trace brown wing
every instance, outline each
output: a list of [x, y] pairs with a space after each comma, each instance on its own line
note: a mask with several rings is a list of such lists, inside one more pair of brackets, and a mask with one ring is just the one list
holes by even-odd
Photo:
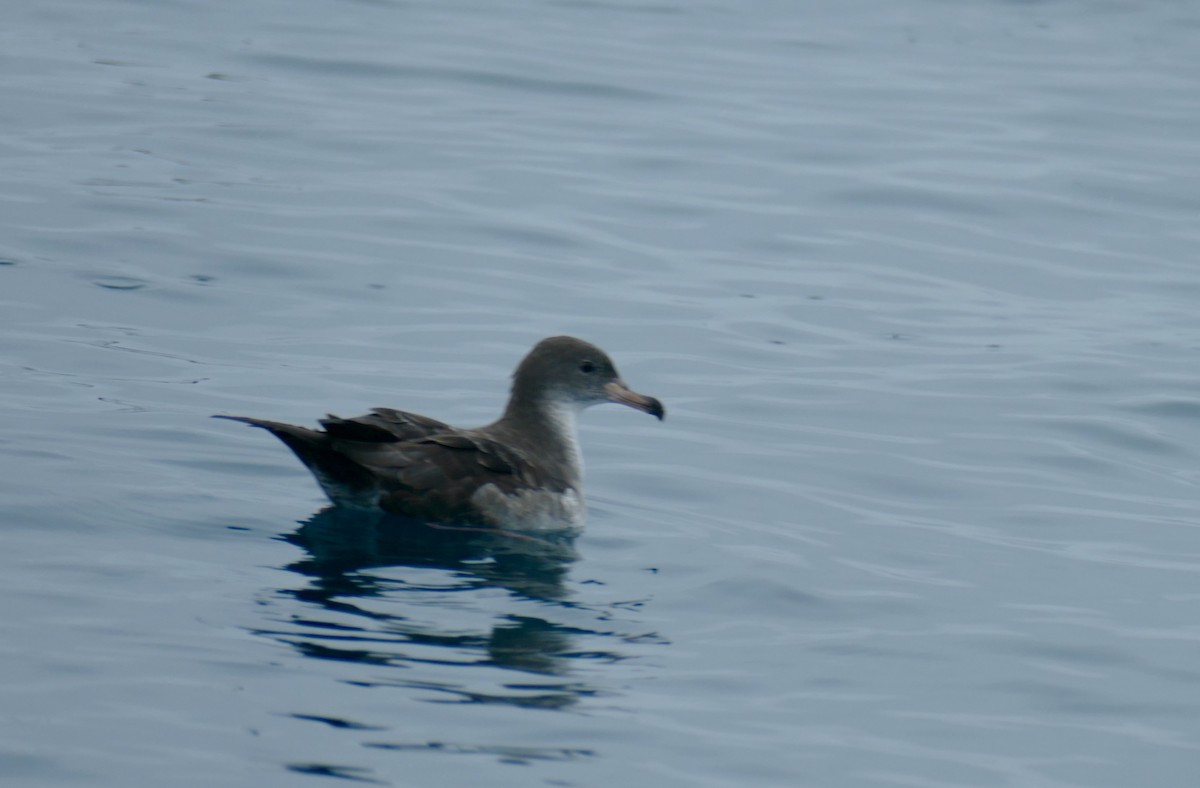
[[372, 505], [378, 495], [379, 506], [389, 512], [423, 520], [472, 524], [495, 524], [473, 506], [470, 498], [480, 488], [490, 484], [507, 494], [531, 487], [562, 491], [567, 484], [538, 472], [528, 458], [508, 445], [454, 429], [435, 419], [381, 407], [364, 416], [344, 419], [331, 415], [321, 422], [324, 432], [267, 420], [222, 416], [269, 430], [293, 450], [314, 475], [328, 496], [336, 503]]
[[389, 512], [429, 521], [477, 524], [492, 524], [472, 503], [471, 498], [479, 488], [490, 484], [507, 493], [533, 486], [555, 486], [554, 480], [539, 478], [529, 460], [509, 446], [461, 432], [445, 431], [421, 439], [390, 443], [334, 440], [334, 447], [347, 458], [370, 472], [381, 488], [380, 507]]
[[440, 432], [453, 431], [451, 427], [443, 422], [418, 414], [386, 408], [374, 408], [371, 413], [359, 417], [344, 419], [331, 414], [319, 422], [331, 438], [367, 442], [390, 442], [418, 440]]

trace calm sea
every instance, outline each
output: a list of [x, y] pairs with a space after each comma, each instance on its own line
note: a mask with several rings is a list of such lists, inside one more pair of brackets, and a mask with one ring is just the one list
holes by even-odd
[[[518, 0], [510, 3], [317, 0], [39, 0], [0, 7], [0, 775], [3, 785], [203, 788], [325, 785], [722, 788], [1119, 788], [1193, 785], [1200, 764], [1200, 5], [1184, 2]], [[590, 410], [582, 422], [591, 521], [575, 543], [434, 542], [322, 513], [323, 499], [303, 468], [268, 435], [208, 417], [229, 412], [303, 423], [384, 404], [475, 425], [498, 414], [513, 365], [543, 335], [575, 333], [610, 350], [631, 387], [665, 401], [666, 423], [618, 407]]]

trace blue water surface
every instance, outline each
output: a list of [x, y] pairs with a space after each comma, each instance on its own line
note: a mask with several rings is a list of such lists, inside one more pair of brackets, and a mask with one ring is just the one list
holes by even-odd
[[[1200, 766], [1200, 308], [1200, 191], [1200, 7], [1184, 2], [665, 2], [546, 0], [513, 2], [43, 0], [0, 7], [4, 117], [0, 133], [0, 782], [23, 786], [711, 786], [1106, 788], [1191, 785]], [[305, 470], [268, 435], [208, 417], [228, 412], [302, 423], [383, 404], [480, 425], [501, 409], [512, 367], [541, 336], [574, 333], [608, 348], [632, 387], [666, 402], [664, 424], [624, 408], [595, 408], [582, 419], [591, 523], [579, 540], [433, 539], [331, 514]]]

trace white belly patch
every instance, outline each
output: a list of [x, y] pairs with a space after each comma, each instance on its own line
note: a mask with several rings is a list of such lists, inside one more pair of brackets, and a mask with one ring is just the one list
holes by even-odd
[[563, 492], [529, 489], [507, 494], [491, 483], [479, 488], [471, 497], [471, 503], [491, 521], [499, 527], [509, 530], [522, 531], [577, 531], [582, 529], [585, 519], [585, 507], [583, 499], [577, 490], [570, 488]]

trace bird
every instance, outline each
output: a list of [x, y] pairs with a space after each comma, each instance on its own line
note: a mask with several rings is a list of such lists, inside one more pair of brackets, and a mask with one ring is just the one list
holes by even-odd
[[575, 419], [584, 408], [608, 402], [625, 405], [664, 420], [666, 410], [658, 399], [634, 392], [625, 384], [608, 354], [595, 345], [572, 336], [554, 336], [540, 340], [515, 368], [508, 404], [498, 420], [479, 428], [458, 428], [424, 415], [382, 407], [356, 418], [325, 417], [319, 430], [264, 419], [219, 414], [215, 416], [265, 429], [284, 443], [310, 471], [335, 507], [384, 513], [433, 524], [467, 526], [514, 531], [578, 532], [584, 525], [583, 466]]

